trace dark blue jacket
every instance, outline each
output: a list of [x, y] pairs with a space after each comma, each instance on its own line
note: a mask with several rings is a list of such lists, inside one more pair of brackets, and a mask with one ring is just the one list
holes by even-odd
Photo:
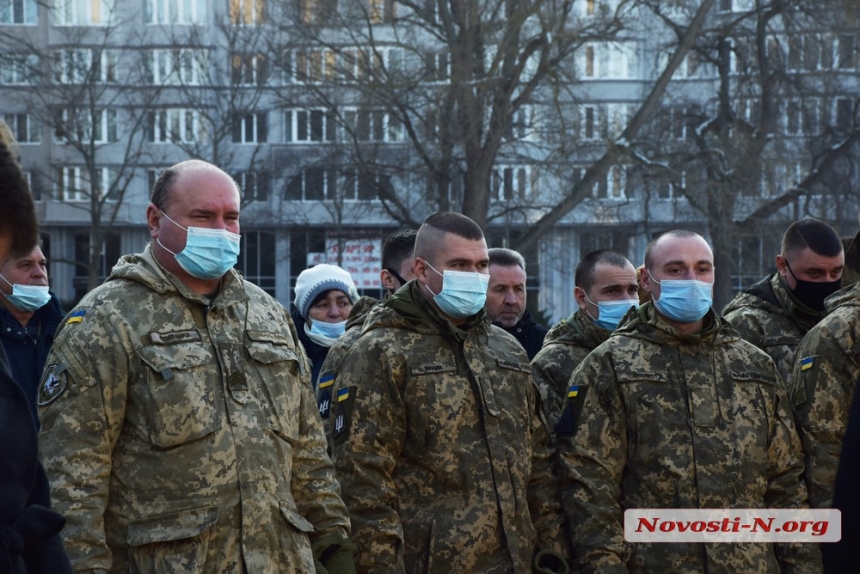
[[38, 459], [38, 448], [36, 424], [30, 412], [27, 398], [22, 389], [11, 377], [6, 356], [0, 346], [0, 574], [66, 574], [72, 572], [71, 565], [63, 547], [59, 533], [65, 521], [61, 515], [50, 510], [49, 484], [43, 468]]
[[37, 421], [36, 395], [38, 386], [55, 333], [65, 314], [56, 296], [52, 292], [50, 301], [34, 313], [25, 329], [4, 306], [0, 306], [0, 339], [8, 357], [12, 376], [24, 390], [29, 401], [31, 411]]
[[494, 325], [498, 326], [514, 336], [520, 343], [526, 351], [529, 359], [532, 360], [537, 353], [541, 350], [544, 339], [548, 331], [547, 327], [536, 323], [530, 313], [527, 309], [517, 324], [510, 328], [504, 327], [496, 322]]
[[325, 347], [311, 340], [307, 335], [305, 331], [305, 326], [306, 322], [298, 312], [292, 310], [291, 316], [298, 332], [299, 338], [311, 363], [312, 368], [311, 379], [312, 385], [316, 390], [317, 381], [322, 365], [329, 351], [329, 347]]

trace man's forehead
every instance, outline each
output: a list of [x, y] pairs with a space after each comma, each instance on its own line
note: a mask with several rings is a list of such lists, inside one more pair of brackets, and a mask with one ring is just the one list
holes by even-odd
[[491, 281], [522, 282], [523, 284], [526, 280], [526, 274], [524, 270], [517, 265], [509, 266], [494, 264], [489, 265], [489, 272], [491, 277]]
[[608, 284], [628, 285], [637, 283], [636, 273], [634, 268], [630, 265], [622, 267], [606, 264], [597, 264], [594, 269], [594, 283], [603, 285]]
[[798, 252], [793, 260], [789, 257], [789, 264], [795, 267], [826, 269], [843, 266], [844, 264], [844, 252], [840, 252], [838, 255], [832, 256], [819, 255], [807, 247]]
[[441, 244], [437, 251], [439, 259], [448, 262], [453, 262], [462, 259], [472, 259], [476, 258], [488, 260], [487, 246], [485, 239], [473, 240], [451, 233], [445, 233], [442, 238]]
[[713, 255], [710, 247], [702, 237], [696, 235], [681, 237], [673, 236], [662, 238], [654, 247], [652, 251], [652, 258], [656, 267], [661, 267], [676, 264], [713, 264]]

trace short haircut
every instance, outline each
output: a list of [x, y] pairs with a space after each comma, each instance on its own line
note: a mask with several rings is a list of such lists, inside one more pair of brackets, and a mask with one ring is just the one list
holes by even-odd
[[595, 283], [594, 269], [600, 264], [608, 265], [620, 268], [624, 268], [632, 265], [628, 259], [622, 254], [612, 250], [604, 249], [589, 252], [578, 264], [575, 273], [575, 284], [588, 292]]
[[418, 231], [415, 246], [415, 256], [425, 259], [430, 259], [434, 257], [440, 248], [445, 234], [452, 234], [470, 240], [479, 241], [485, 238], [483, 232], [475, 222], [466, 216], [455, 212], [448, 211], [436, 213], [427, 218]]
[[841, 239], [837, 232], [829, 225], [822, 220], [808, 218], [792, 223], [784, 234], [781, 247], [783, 257], [789, 253], [796, 253], [808, 247], [812, 252], [825, 257], [835, 257], [844, 251]]
[[[153, 187], [151, 197], [151, 201], [162, 213], [168, 206], [173, 186], [177, 178], [184, 170], [195, 167], [210, 167], [222, 171], [216, 166], [202, 160], [190, 159], [176, 164], [162, 171], [157, 178]], [[236, 180], [230, 179], [238, 191], [238, 186], [235, 181]]]
[[492, 248], [488, 250], [489, 265], [496, 265], [506, 267], [510, 267], [519, 266], [524, 272], [526, 269], [526, 264], [522, 255], [518, 252], [514, 250], [505, 248]]
[[677, 229], [661, 233], [649, 242], [646, 248], [644, 256], [644, 265], [646, 269], [651, 269], [653, 262], [653, 251], [654, 247], [662, 238], [667, 237], [685, 238], [698, 237], [704, 239], [700, 234], [689, 230]]
[[382, 269], [393, 269], [399, 273], [402, 262], [407, 258], [411, 259], [413, 257], [417, 232], [414, 230], [403, 230], [391, 234], [384, 239], [382, 247]]
[[[0, 137], [0, 206], [0, 234], [11, 234], [11, 248], [8, 255], [15, 257], [21, 257], [30, 253], [38, 243], [38, 225], [34, 209], [33, 199], [26, 179], [18, 163], [13, 151], [14, 140], [9, 133]], [[4, 129], [9, 130], [3, 123]]]

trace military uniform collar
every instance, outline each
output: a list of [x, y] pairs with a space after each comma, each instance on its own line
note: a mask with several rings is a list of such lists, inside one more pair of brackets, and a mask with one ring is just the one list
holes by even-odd
[[663, 320], [654, 308], [653, 303], [649, 301], [638, 308], [635, 318], [631, 318], [626, 324], [619, 328], [619, 331], [632, 332], [638, 332], [645, 335], [649, 338], [662, 341], [670, 344], [689, 345], [699, 345], [712, 343], [719, 332], [723, 329], [724, 325], [712, 308], [706, 313], [702, 330], [694, 334], [682, 333]]
[[802, 304], [790, 291], [779, 273], [774, 273], [770, 281], [771, 286], [775, 295], [784, 309], [786, 310], [791, 317], [800, 322], [808, 329], [815, 325], [826, 313], [819, 313]]

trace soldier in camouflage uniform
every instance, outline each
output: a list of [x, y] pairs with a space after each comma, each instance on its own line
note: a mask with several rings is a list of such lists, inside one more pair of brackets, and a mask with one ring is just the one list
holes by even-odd
[[199, 573], [354, 572], [348, 517], [329, 458], [308, 375], [309, 367], [287, 313], [280, 304], [232, 270], [238, 251], [239, 192], [231, 178], [213, 165], [191, 160], [164, 171], [156, 183], [147, 216], [153, 243], [141, 254], [122, 257], [104, 284], [89, 293], [67, 317], [54, 343], [40, 387], [42, 456], [52, 482], [54, 507], [69, 516], [64, 539], [76, 571], [108, 572]]
[[552, 328], [547, 335], [542, 349], [532, 360], [531, 367], [540, 390], [546, 416], [550, 429], [554, 429], [560, 415], [571, 373], [593, 349], [606, 340], [618, 325], [620, 318], [631, 306], [638, 307], [638, 285], [635, 268], [622, 254], [609, 250], [599, 250], [587, 254], [578, 265], [575, 272], [575, 296], [579, 310]]
[[744, 338], [769, 354], [776, 364], [784, 381], [788, 380], [793, 366], [796, 348], [802, 338], [825, 314], [824, 299], [839, 289], [844, 260], [841, 240], [835, 230], [824, 222], [814, 219], [805, 219], [794, 223], [786, 231], [782, 241], [781, 254], [776, 256], [777, 271], [736, 296], [723, 310], [723, 316]]
[[[323, 419], [327, 419], [330, 411], [332, 385], [340, 363], [347, 352], [358, 338], [367, 315], [380, 302], [373, 298], [364, 296], [357, 301], [350, 312], [347, 322], [346, 331], [330, 348], [325, 360], [322, 365], [316, 388], [319, 413]], [[412, 230], [394, 232], [384, 240], [382, 248], [382, 269], [380, 273], [380, 281], [386, 292], [385, 298], [390, 297], [395, 291], [414, 278], [413, 259], [416, 232]]]
[[573, 539], [575, 567], [584, 573], [669, 572], [819, 572], [820, 554], [814, 545], [654, 543], [626, 544], [623, 535], [623, 511], [629, 508], [803, 508], [807, 500], [800, 444], [776, 367], [767, 355], [742, 339], [710, 309], [714, 274], [711, 249], [701, 236], [688, 231], [672, 231], [658, 238], [646, 249], [643, 287], [652, 292], [653, 302], [645, 303], [602, 344], [587, 356], [572, 376], [564, 409], [556, 431], [562, 495]]
[[332, 437], [332, 454], [352, 521], [359, 572], [522, 574], [530, 573], [535, 555], [554, 563], [552, 571], [566, 571], [561, 555], [564, 539], [548, 432], [540, 413], [538, 392], [531, 378], [526, 352], [513, 337], [491, 324], [482, 306], [486, 295], [488, 256], [482, 232], [474, 222], [460, 214], [445, 212], [429, 217], [419, 231], [415, 249], [415, 279], [396, 293], [364, 323], [361, 336], [344, 359], [335, 381], [329, 427]]
[[855, 389], [860, 381], [860, 284], [854, 284], [829, 299], [827, 305], [831, 312], [809, 332], [798, 347], [793, 373], [789, 381], [789, 393], [806, 455], [806, 480], [810, 496], [810, 504], [814, 507], [831, 507], [833, 489], [851, 404]]

